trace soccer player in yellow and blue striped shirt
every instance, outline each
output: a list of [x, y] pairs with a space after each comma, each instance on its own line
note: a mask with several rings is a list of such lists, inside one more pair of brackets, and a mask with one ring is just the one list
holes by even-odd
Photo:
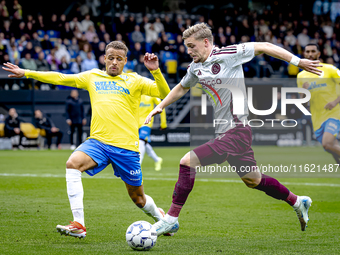
[[[322, 67], [317, 68], [323, 71], [321, 76], [305, 71], [301, 71], [297, 76], [297, 84], [299, 88], [304, 88], [309, 90], [311, 94], [310, 107], [312, 118], [313, 128], [317, 139], [326, 151], [332, 154], [337, 163], [340, 163], [340, 147], [337, 141], [336, 137], [340, 130], [340, 105], [339, 107], [340, 97], [337, 92], [337, 88], [340, 83], [340, 70], [333, 65], [322, 63]], [[305, 58], [312, 60], [318, 60], [320, 56], [319, 48], [317, 44], [308, 44], [305, 48], [304, 54]]]
[[12, 73], [8, 77], [20, 78], [24, 76], [47, 83], [68, 86], [87, 90], [90, 96], [92, 113], [90, 137], [73, 152], [66, 163], [66, 173], [67, 191], [74, 220], [69, 226], [57, 225], [57, 230], [62, 234], [82, 238], [86, 237], [86, 230], [84, 221], [83, 190], [81, 175], [83, 171], [92, 176], [103, 170], [108, 164], [112, 164], [114, 174], [125, 182], [129, 195], [136, 205], [155, 220], [160, 220], [165, 212], [157, 208], [152, 198], [144, 193], [142, 182], [142, 174], [140, 165], [138, 145], [139, 107], [141, 95], [147, 95], [159, 98], [163, 98], [171, 91], [160, 70], [157, 55], [146, 53], [144, 59], [144, 63], [154, 77], [155, 81], [141, 76], [136, 73], [123, 73], [124, 66], [127, 62], [127, 55], [128, 49], [123, 42], [113, 41], [106, 46], [105, 54], [106, 72], [96, 69], [72, 75], [67, 75], [55, 72], [39, 72], [22, 69], [10, 63], [6, 63], [3, 69]]
[[[144, 124], [145, 120], [149, 113], [153, 110], [155, 105], [157, 105], [162, 101], [158, 98], [153, 97], [142, 95], [140, 104], [139, 109], [140, 113], [139, 120], [139, 139], [140, 161], [141, 165], [142, 163], [145, 152], [154, 160], [155, 164], [155, 171], [161, 171], [161, 166], [163, 159], [157, 156], [149, 142], [150, 142], [151, 129], [153, 125], [153, 119], [148, 124]], [[160, 115], [161, 121], [160, 128], [163, 129], [167, 128], [166, 119], [166, 113], [164, 110]]]

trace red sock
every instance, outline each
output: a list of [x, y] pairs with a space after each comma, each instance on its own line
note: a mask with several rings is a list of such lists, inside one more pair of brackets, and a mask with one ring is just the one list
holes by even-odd
[[178, 217], [181, 210], [183, 206], [172, 203], [170, 208], [168, 212], [166, 213], [173, 217]]
[[285, 201], [292, 206], [296, 203], [297, 199], [298, 196], [291, 192], [290, 192], [286, 200]]

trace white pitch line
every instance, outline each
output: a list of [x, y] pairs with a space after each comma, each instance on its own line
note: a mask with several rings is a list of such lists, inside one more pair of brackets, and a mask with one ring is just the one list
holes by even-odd
[[[0, 173], [0, 176], [9, 177], [30, 177], [51, 178], [65, 178], [65, 174], [25, 174], [5, 173]], [[313, 186], [317, 186], [336, 187], [340, 187], [340, 184], [328, 183], [307, 183], [285, 182], [281, 182], [282, 184], [287, 185], [292, 185]], [[203, 182], [210, 182], [231, 183], [242, 183], [244, 182], [240, 180], [224, 179], [210, 179], [196, 178], [195, 182], [196, 181]], [[114, 176], [112, 176], [98, 175], [94, 176], [83, 175], [83, 178], [106, 179], [114, 179], [119, 180], [121, 179]], [[177, 181], [177, 178], [169, 178], [149, 177], [143, 177], [143, 180], [160, 181]]]

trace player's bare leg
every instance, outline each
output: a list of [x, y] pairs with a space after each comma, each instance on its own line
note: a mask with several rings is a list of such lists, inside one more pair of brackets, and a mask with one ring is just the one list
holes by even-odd
[[157, 207], [153, 199], [149, 196], [144, 193], [144, 190], [143, 185], [139, 186], [133, 186], [126, 183], [125, 183], [129, 196], [136, 205], [138, 207], [146, 214], [150, 217], [154, 219], [155, 221], [156, 222], [164, 218], [164, 213], [163, 209]]
[[96, 162], [93, 161], [93, 159], [83, 152], [79, 151], [75, 151], [71, 155], [66, 163], [66, 173], [67, 191], [74, 220], [69, 222], [72, 224], [66, 225], [57, 225], [56, 229], [63, 235], [67, 235], [80, 238], [85, 238], [86, 234], [86, 231], [84, 219], [84, 213], [83, 198], [84, 194], [83, 189], [81, 178], [81, 173], [86, 170], [93, 168], [97, 166]]
[[323, 135], [322, 141], [322, 145], [325, 150], [333, 155], [333, 157], [339, 165], [340, 159], [340, 147], [337, 140], [335, 136], [328, 132], [325, 132]]

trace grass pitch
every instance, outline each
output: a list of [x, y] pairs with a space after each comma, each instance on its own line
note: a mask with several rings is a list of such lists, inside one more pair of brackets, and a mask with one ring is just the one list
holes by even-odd
[[[197, 179], [194, 189], [180, 215], [180, 231], [173, 237], [159, 237], [155, 247], [148, 253], [153, 254], [339, 254], [340, 240], [340, 189], [339, 168], [338, 173], [313, 173], [294, 175], [281, 175], [278, 179], [297, 195], [309, 195], [313, 201], [309, 214], [310, 218], [307, 231], [301, 231], [295, 212], [285, 202], [272, 199], [261, 192], [247, 188], [237, 177], [226, 179], [221, 175], [207, 175]], [[56, 224], [67, 224], [72, 218], [66, 191], [65, 174], [65, 163], [72, 151], [0, 151], [0, 254], [137, 254], [125, 243], [125, 231], [130, 224], [138, 220], [152, 221], [130, 201], [123, 182], [114, 177], [111, 166], [93, 178], [83, 174], [85, 217], [87, 236], [84, 240], [59, 235], [55, 230]], [[143, 168], [145, 192], [153, 197], [158, 206], [167, 211], [171, 203], [172, 192], [177, 179], [179, 160], [190, 148], [155, 148], [156, 152], [165, 160], [161, 172], [154, 172], [152, 160], [145, 155]], [[333, 164], [334, 160], [320, 147], [281, 148], [277, 147], [253, 147], [258, 164], [289, 165], [314, 164], [318, 165]]]

